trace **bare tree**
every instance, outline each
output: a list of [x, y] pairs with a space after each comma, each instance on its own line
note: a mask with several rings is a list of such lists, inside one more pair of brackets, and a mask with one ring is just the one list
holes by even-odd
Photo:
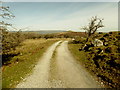
[[92, 37], [98, 29], [104, 27], [104, 25], [102, 23], [103, 19], [101, 19], [96, 16], [92, 17], [90, 20], [90, 24], [89, 22], [88, 26], [84, 26], [82, 29], [86, 31], [87, 37], [86, 41], [87, 43], [90, 37], [91, 39], [91, 35]]
[[[0, 13], [1, 11], [0, 16], [1, 17], [4, 19], [10, 19], [15, 17], [12, 12], [9, 11], [9, 7], [7, 7], [1, 6], [0, 9]], [[7, 23], [3, 21], [0, 21], [0, 25], [1, 29], [2, 27], [6, 28], [8, 26], [12, 26], [12, 24]]]
[[[8, 52], [9, 49], [10, 51], [10, 47], [8, 47], [12, 44], [10, 43], [14, 41], [10, 40], [12, 36], [8, 31], [8, 26], [10, 26], [11, 28], [12, 24], [5, 22], [5, 19], [10, 19], [15, 17], [11, 11], [10, 12], [9, 7], [4, 6], [0, 6], [0, 10], [1, 14], [0, 12], [0, 18], [2, 18], [2, 20], [0, 22], [0, 47], [2, 47], [2, 54], [4, 54], [4, 52]], [[0, 2], [1, 5], [3, 3], [1, 2]], [[2, 43], [2, 44], [1, 45], [1, 43]], [[1, 50], [0, 49], [0, 51], [1, 51]]]

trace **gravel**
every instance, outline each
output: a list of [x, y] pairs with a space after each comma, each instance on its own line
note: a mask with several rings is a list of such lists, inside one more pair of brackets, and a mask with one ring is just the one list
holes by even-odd
[[[68, 49], [68, 41], [65, 41], [60, 44], [60, 47], [59, 44], [62, 41], [58, 41], [50, 47], [49, 48], [40, 59], [37, 65], [34, 67], [33, 72], [30, 76], [27, 77], [15, 87], [18, 88], [100, 88], [100, 86], [98, 84], [86, 70], [75, 60], [71, 54]], [[55, 64], [51, 64], [52, 57], [53, 53], [56, 49], [56, 52], [54, 60]], [[54, 71], [51, 71], [50, 69], [50, 65], [54, 65], [52, 67]], [[56, 48], [57, 46], [57, 50]]]

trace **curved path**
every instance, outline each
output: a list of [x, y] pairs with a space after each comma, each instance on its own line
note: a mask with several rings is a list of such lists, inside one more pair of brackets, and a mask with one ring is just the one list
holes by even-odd
[[96, 81], [94, 81], [90, 74], [78, 63], [76, 61], [72, 56], [68, 49], [68, 43], [69, 42], [65, 41], [61, 43], [60, 42], [62, 41], [59, 41], [54, 44], [45, 52], [43, 56], [35, 67], [32, 74], [29, 76], [25, 78], [25, 80], [20, 83], [15, 87], [18, 88], [100, 88], [100, 87]]

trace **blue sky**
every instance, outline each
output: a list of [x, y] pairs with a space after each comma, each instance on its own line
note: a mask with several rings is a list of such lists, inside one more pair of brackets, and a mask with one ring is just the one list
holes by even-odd
[[118, 30], [118, 3], [116, 2], [6, 2], [2, 5], [5, 6], [9, 6], [11, 11], [13, 12], [16, 17], [14, 19], [7, 21], [13, 24], [17, 29], [29, 27], [28, 29], [31, 30], [70, 30], [81, 31], [80, 28], [88, 24], [89, 20], [91, 17], [96, 15], [101, 18], [105, 18], [103, 22], [105, 26], [104, 28], [100, 29], [100, 31], [107, 31], [114, 30]]
[[119, 2], [119, 0], [3, 0], [1, 1], [8, 2]]

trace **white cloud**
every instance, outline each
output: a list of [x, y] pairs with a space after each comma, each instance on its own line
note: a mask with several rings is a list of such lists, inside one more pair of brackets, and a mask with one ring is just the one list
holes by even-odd
[[118, 28], [118, 13], [117, 9], [118, 10], [116, 6], [116, 8], [112, 7], [111, 8], [111, 4], [107, 4], [107, 6], [105, 5], [101, 5], [97, 7], [92, 7], [90, 10], [89, 7], [77, 12], [71, 14], [66, 16], [67, 17], [63, 20], [58, 20], [54, 21], [54, 19], [52, 22], [52, 18], [56, 17], [55, 16], [51, 17], [53, 16], [46, 18], [45, 22], [46, 21], [49, 19], [50, 19], [50, 22], [46, 22], [39, 24], [39, 22], [37, 26], [36, 22], [33, 26], [34, 29], [45, 29], [49, 30], [53, 29], [66, 30], [72, 29], [70, 30], [75, 30], [79, 31], [80, 30], [80, 26], [81, 27], [88, 24], [88, 19], [92, 18], [91, 17], [96, 15], [101, 18], [104, 18], [104, 21], [103, 22], [105, 26], [103, 29], [100, 29], [104, 31], [105, 29], [106, 31], [113, 30], [117, 30]]
[[[79, 11], [72, 13], [71, 11], [71, 14], [65, 14], [65, 17], [64, 15], [60, 16], [58, 13], [58, 12], [49, 14], [41, 17], [42, 16], [35, 15], [37, 16], [32, 17], [28, 15], [26, 18], [25, 16], [23, 20], [22, 18], [24, 17], [17, 17], [15, 18], [17, 19], [13, 20], [15, 24], [18, 28], [22, 28], [25, 27], [30, 26], [31, 30], [70, 30], [68, 29], [80, 31], [80, 29], [83, 25], [84, 26], [88, 24], [88, 21], [91, 17], [96, 15], [101, 18], [104, 18], [104, 21], [103, 22], [105, 26], [105, 28], [101, 29], [101, 31], [108, 30], [115, 30], [113, 29], [117, 30], [118, 28], [118, 13], [117, 9], [118, 10], [116, 5], [118, 4], [116, 3], [102, 3], [104, 4], [99, 4], [91, 6], [85, 7], [84, 8], [79, 10]], [[62, 7], [62, 11], [59, 12], [65, 12], [68, 8], [69, 10], [69, 7]]]

